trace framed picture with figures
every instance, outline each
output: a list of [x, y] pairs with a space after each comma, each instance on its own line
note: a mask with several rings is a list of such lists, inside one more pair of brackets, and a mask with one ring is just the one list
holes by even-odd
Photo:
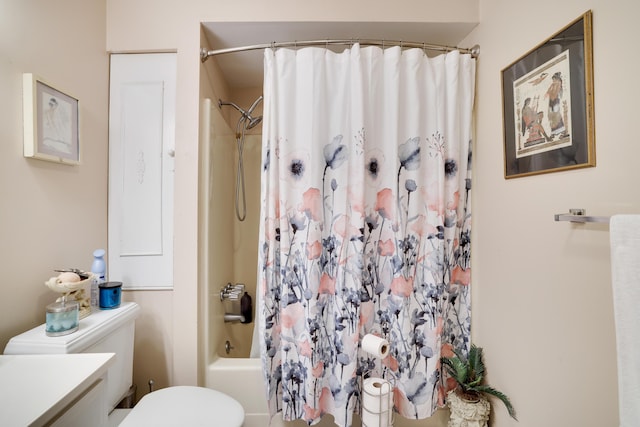
[[70, 165], [80, 164], [79, 117], [78, 99], [55, 88], [41, 78], [30, 73], [24, 73], [23, 80], [24, 149], [23, 153], [24, 157], [32, 158]]
[[595, 166], [595, 144], [593, 91], [592, 26], [592, 12], [588, 11], [514, 62], [502, 70], [503, 129], [504, 143], [504, 175], [506, 179], [579, 168]]

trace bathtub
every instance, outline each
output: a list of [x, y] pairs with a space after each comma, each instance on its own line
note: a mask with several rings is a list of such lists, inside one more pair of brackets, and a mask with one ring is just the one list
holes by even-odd
[[[206, 374], [206, 387], [220, 391], [232, 397], [241, 403], [245, 411], [245, 422], [243, 427], [263, 427], [269, 425], [269, 416], [266, 402], [264, 381], [262, 375], [260, 358], [236, 358], [218, 357], [209, 364]], [[274, 420], [273, 427], [277, 426], [277, 420]]]
[[[219, 357], [209, 365], [206, 374], [206, 386], [229, 395], [241, 403], [245, 411], [245, 421], [242, 427], [303, 427], [308, 425], [302, 420], [287, 422], [282, 420], [281, 414], [275, 415], [272, 422], [269, 426], [269, 415], [266, 402], [265, 389], [260, 358], [233, 358]], [[320, 427], [336, 427], [332, 417], [328, 415], [322, 418], [321, 422], [314, 426]], [[435, 426], [441, 424], [426, 424], [423, 419], [421, 423], [417, 421], [405, 424], [403, 419], [401, 423], [397, 422], [393, 425], [400, 427], [405, 426]], [[353, 427], [361, 425], [357, 415], [354, 415]], [[447, 426], [445, 422], [442, 426]]]

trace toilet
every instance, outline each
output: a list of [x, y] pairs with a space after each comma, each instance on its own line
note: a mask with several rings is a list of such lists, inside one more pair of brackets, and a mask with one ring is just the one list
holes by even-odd
[[115, 361], [108, 371], [107, 378], [106, 407], [109, 413], [109, 425], [118, 425], [124, 427], [139, 427], [152, 426], [156, 427], [181, 425], [196, 426], [241, 427], [244, 420], [244, 410], [236, 400], [218, 391], [202, 387], [190, 386], [176, 386], [164, 388], [145, 395], [123, 419], [121, 409], [115, 409], [122, 399], [126, 397], [132, 385], [134, 332], [136, 319], [139, 315], [140, 307], [135, 302], [124, 302], [118, 308], [107, 310], [94, 310], [90, 315], [81, 320], [78, 331], [62, 336], [46, 336], [44, 324], [34, 328], [10, 339], [4, 350], [4, 354], [58, 354], [81, 353], [116, 353]]

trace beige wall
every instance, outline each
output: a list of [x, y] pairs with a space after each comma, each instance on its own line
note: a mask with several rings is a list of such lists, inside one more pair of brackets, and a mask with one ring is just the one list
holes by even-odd
[[[29, 0], [2, 0], [0, 4], [0, 132], [0, 267], [2, 273], [0, 307], [0, 352], [11, 337], [45, 322], [45, 306], [54, 301], [57, 295], [44, 286], [44, 281], [55, 274], [54, 269], [72, 267], [90, 270], [93, 250], [107, 245], [107, 172], [108, 56], [105, 50], [106, 36], [105, 1], [63, 0], [52, 2]], [[81, 158], [82, 164], [77, 167], [23, 158], [22, 73], [33, 73], [79, 99]]]
[[[636, 18], [640, 12], [640, 4], [633, 0], [596, 1], [567, 1], [542, 0], [524, 11], [519, 1], [481, 0], [481, 24], [466, 40], [469, 44], [480, 43], [482, 52], [478, 64], [476, 109], [477, 115], [477, 135], [474, 156], [473, 321], [472, 325], [474, 341], [485, 348], [490, 381], [510, 396], [519, 412], [520, 423], [510, 420], [503, 407], [496, 410], [496, 426], [618, 426], [615, 332], [613, 319], [608, 225], [578, 225], [553, 221], [554, 214], [567, 212], [569, 208], [584, 208], [593, 215], [640, 212], [640, 200], [637, 188], [639, 170], [635, 159], [640, 153], [633, 116], [640, 90], [634, 82], [639, 61], [634, 53], [640, 33]], [[503, 179], [503, 156], [500, 70], [589, 9], [593, 9], [594, 74], [597, 167], [508, 180]]]

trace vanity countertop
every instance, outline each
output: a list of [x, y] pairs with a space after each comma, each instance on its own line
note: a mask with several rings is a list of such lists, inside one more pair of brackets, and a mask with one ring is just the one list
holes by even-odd
[[104, 375], [115, 358], [114, 353], [95, 353], [91, 354], [37, 355], [0, 355], [0, 414], [2, 414], [2, 425], [13, 426], [34, 426], [44, 424], [80, 396], [98, 379]]

